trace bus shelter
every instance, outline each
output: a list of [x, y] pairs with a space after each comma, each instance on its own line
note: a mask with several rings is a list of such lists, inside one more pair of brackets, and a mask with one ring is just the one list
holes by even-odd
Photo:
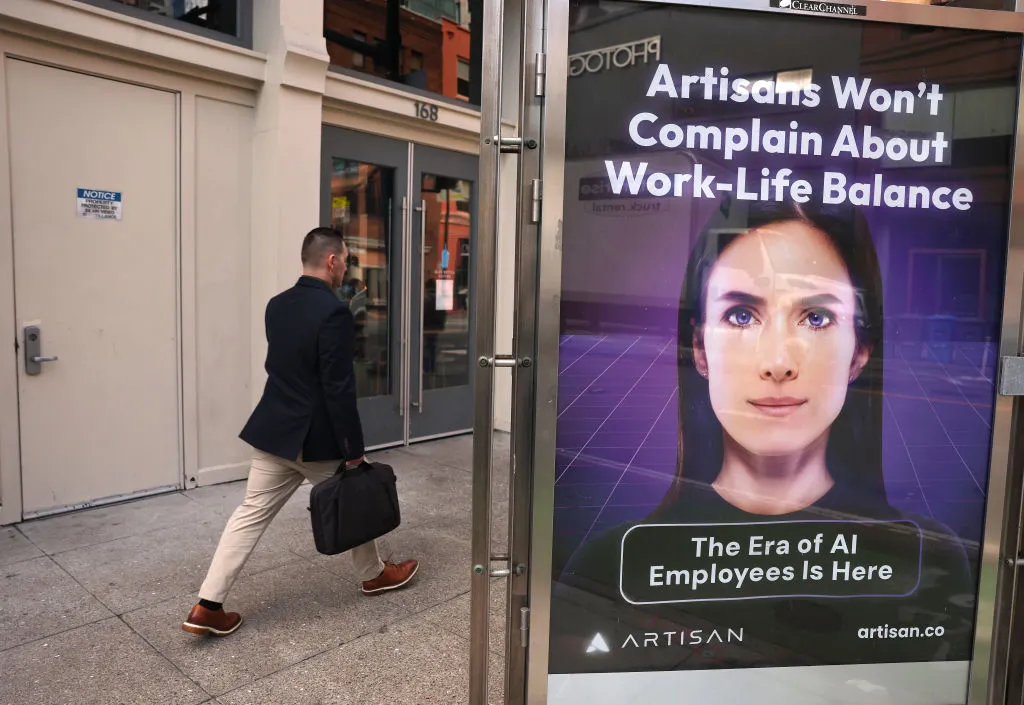
[[[489, 0], [485, 17], [483, 124], [475, 395], [472, 703], [485, 703], [487, 674], [504, 668], [507, 704], [622, 705], [629, 703], [990, 705], [1022, 702], [1018, 615], [1021, 509], [1019, 396], [1024, 392], [1021, 334], [1024, 216], [1019, 104], [1024, 17], [1011, 6], [769, 0], [648, 2], [635, 0]], [[516, 182], [516, 324], [512, 350], [496, 350], [493, 325], [483, 325], [494, 306], [495, 205]], [[507, 367], [513, 376], [511, 468], [491, 462], [493, 379]], [[494, 581], [506, 582], [504, 664], [488, 657], [489, 613]], [[508, 544], [495, 542], [492, 481], [509, 475]]]

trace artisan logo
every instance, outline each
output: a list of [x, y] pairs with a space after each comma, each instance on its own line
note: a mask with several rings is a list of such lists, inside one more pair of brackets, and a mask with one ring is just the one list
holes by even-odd
[[770, 7], [833, 15], [866, 16], [867, 12], [866, 6], [828, 2], [801, 0], [770, 0]]
[[669, 631], [660, 633], [653, 632], [638, 634], [628, 634], [620, 649], [635, 648], [641, 649], [674, 647], [731, 643], [742, 643], [744, 639], [744, 628], [723, 627], [722, 629]]
[[607, 653], [611, 651], [605, 639], [602, 634], [597, 633], [593, 638], [586, 650], [588, 654], [597, 652], [600, 653]]

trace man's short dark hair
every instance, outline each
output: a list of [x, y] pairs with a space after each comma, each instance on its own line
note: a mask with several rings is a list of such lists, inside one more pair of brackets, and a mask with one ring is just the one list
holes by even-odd
[[303, 266], [320, 265], [329, 254], [341, 254], [345, 247], [345, 243], [342, 235], [337, 229], [330, 227], [317, 227], [307, 233], [302, 244], [301, 257]]

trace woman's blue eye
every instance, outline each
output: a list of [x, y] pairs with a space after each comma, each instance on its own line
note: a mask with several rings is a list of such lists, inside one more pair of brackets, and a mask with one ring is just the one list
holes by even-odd
[[815, 311], [808, 314], [806, 320], [809, 326], [813, 328], [820, 328], [828, 326], [832, 321], [832, 317], [827, 312], [821, 311]]
[[727, 314], [727, 321], [733, 325], [742, 326], [749, 326], [754, 320], [750, 311], [739, 309], [741, 310], [733, 310]]

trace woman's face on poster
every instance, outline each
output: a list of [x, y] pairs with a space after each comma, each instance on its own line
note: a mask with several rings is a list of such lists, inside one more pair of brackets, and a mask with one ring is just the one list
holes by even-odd
[[707, 286], [704, 323], [693, 340], [697, 370], [709, 380], [711, 406], [728, 436], [750, 453], [766, 456], [781, 456], [801, 452], [825, 435], [843, 408], [849, 383], [860, 373], [871, 352], [858, 346], [855, 326], [856, 294], [842, 259], [822, 231], [796, 220], [769, 225], [743, 234], [725, 249], [711, 271]]

